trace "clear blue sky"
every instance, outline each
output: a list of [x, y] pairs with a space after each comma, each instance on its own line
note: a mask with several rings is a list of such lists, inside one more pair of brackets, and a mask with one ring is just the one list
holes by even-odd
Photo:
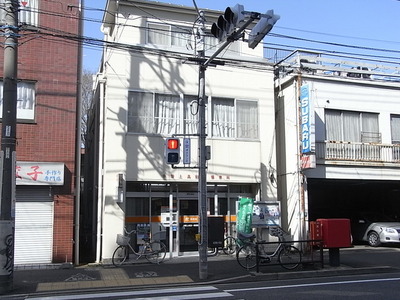
[[[351, 53], [362, 53], [380, 56], [385, 60], [400, 62], [400, 0], [338, 0], [334, 1], [314, 0], [270, 0], [266, 1], [254, 0], [248, 0], [240, 2], [233, 0], [196, 0], [197, 6], [201, 8], [207, 8], [224, 11], [227, 6], [233, 6], [238, 3], [243, 4], [246, 11], [254, 11], [263, 13], [272, 8], [281, 17], [271, 32], [281, 36], [277, 37], [269, 36], [264, 40], [265, 46], [278, 47], [285, 45], [301, 48], [308, 48], [324, 50], [332, 50]], [[106, 0], [85, 0], [84, 6], [85, 10], [85, 37], [103, 39], [100, 27]], [[84, 67], [93, 71], [97, 71], [101, 56], [100, 48], [92, 46], [84, 48]], [[166, 1], [160, 0], [163, 2], [194, 7], [193, 0], [172, 0]], [[381, 49], [386, 51], [366, 50], [365, 48]], [[347, 46], [338, 46], [326, 43], [342, 44]]]

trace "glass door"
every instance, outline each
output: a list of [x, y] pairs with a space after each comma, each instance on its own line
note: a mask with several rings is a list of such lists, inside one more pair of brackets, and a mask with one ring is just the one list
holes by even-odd
[[195, 236], [198, 232], [198, 203], [197, 198], [193, 199], [179, 199], [179, 235], [179, 244], [180, 252], [198, 251], [198, 244], [196, 240], [195, 241]]

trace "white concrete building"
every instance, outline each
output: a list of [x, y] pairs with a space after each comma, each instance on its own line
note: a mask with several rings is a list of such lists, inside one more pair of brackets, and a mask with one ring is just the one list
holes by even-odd
[[400, 212], [400, 151], [400, 68], [391, 62], [359, 60], [353, 57], [342, 57], [302, 51], [297, 51], [277, 65], [275, 82], [276, 100], [275, 104], [277, 128], [278, 199], [282, 204], [282, 210], [287, 210], [287, 214], [283, 214], [283, 223], [287, 222], [292, 230], [306, 237], [308, 221], [314, 221], [318, 218], [350, 218], [360, 211], [378, 212], [397, 217]]
[[[199, 66], [191, 60], [197, 56], [195, 35], [200, 25], [196, 22], [198, 15], [194, 8], [142, 0], [122, 1], [108, 0], [102, 27], [105, 45], [101, 68], [97, 76], [95, 102], [88, 140], [85, 183], [86, 191], [85, 202], [82, 207], [82, 213], [85, 217], [81, 224], [83, 241], [80, 246], [88, 251], [80, 256], [99, 262], [110, 258], [116, 246], [116, 235], [122, 232], [124, 226], [154, 233], [167, 230], [162, 223], [162, 214], [169, 211], [171, 198], [177, 217], [177, 224], [173, 226], [173, 249], [175, 254], [198, 250], [194, 235], [198, 230], [198, 153], [197, 149], [198, 115]], [[207, 175], [208, 190], [207, 195], [209, 215], [223, 215], [229, 232], [234, 227], [236, 212], [236, 202], [240, 196], [265, 201], [277, 201], [276, 185], [273, 64], [263, 58], [262, 44], [253, 50], [244, 42], [238, 41], [231, 44], [216, 60], [219, 64], [206, 69], [206, 119], [207, 143], [211, 148], [211, 158], [208, 162]], [[174, 168], [164, 162], [164, 143], [166, 138], [174, 135], [191, 138], [191, 161]], [[209, 34], [211, 25], [222, 12], [206, 10], [206, 57], [210, 57], [219, 47], [217, 40]]]

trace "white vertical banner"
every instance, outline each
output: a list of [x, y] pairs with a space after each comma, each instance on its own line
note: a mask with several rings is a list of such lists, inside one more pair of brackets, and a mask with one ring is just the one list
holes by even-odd
[[315, 118], [313, 102], [310, 96], [310, 89], [308, 84], [306, 84], [301, 86], [300, 95], [300, 117], [301, 115], [300, 123], [301, 137], [302, 153], [306, 153], [315, 152]]

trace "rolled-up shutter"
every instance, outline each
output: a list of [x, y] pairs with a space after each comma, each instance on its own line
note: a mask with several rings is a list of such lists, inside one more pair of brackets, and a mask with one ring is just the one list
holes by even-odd
[[48, 189], [34, 189], [30, 190], [17, 191], [17, 196], [15, 222], [15, 243], [14, 264], [33, 264], [52, 263], [53, 233], [54, 205], [49, 194]]

